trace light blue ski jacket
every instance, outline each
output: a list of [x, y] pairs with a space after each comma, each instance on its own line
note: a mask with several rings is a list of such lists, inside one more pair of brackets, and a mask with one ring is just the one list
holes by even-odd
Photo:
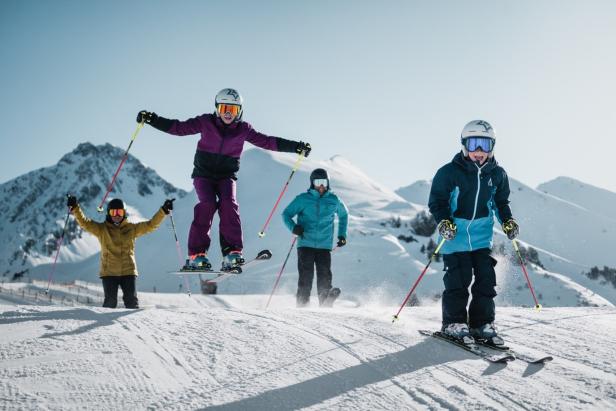
[[[298, 247], [307, 247], [331, 250], [333, 245], [334, 225], [334, 220], [336, 213], [338, 216], [338, 237], [347, 238], [348, 211], [344, 203], [332, 191], [326, 191], [322, 197], [316, 189], [309, 189], [308, 191], [297, 196], [285, 209], [282, 214], [283, 220], [288, 229], [292, 231], [295, 225], [298, 224], [304, 228], [304, 234], [298, 238]], [[293, 219], [297, 215], [297, 223]]]

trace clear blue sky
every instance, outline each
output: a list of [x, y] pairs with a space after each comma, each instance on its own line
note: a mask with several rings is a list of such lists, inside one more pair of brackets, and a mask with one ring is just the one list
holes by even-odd
[[[144, 108], [168, 117], [183, 119], [213, 110], [213, 97], [220, 88], [235, 87], [245, 96], [244, 119], [264, 133], [311, 142], [316, 159], [341, 154], [391, 189], [430, 177], [459, 150], [459, 132], [466, 122], [480, 117], [491, 122], [497, 133], [496, 157], [512, 176], [532, 186], [564, 174], [616, 192], [614, 157], [616, 149], [616, 1], [231, 1], [0, 1], [0, 125], [0, 183], [40, 167], [52, 165], [81, 142], [110, 143], [125, 149], [135, 128], [135, 113]], [[140, 135], [130, 151], [178, 187], [191, 189], [190, 173], [197, 137], [174, 138], [148, 127]], [[270, 184], [282, 184], [286, 176], [278, 176]]]

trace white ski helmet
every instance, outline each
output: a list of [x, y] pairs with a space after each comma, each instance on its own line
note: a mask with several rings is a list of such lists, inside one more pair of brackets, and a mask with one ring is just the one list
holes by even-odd
[[241, 119], [243, 112], [242, 106], [243, 104], [243, 98], [236, 89], [230, 88], [225, 88], [218, 92], [215, 98], [216, 115], [219, 116], [218, 109], [218, 104], [223, 104], [236, 105], [240, 107], [240, 111], [238, 116], [236, 117], [235, 121], [239, 121]]
[[[461, 134], [461, 138], [462, 150], [465, 156], [468, 156], [468, 150], [466, 149], [465, 140], [470, 137], [481, 137], [488, 138], [492, 140], [492, 146], [494, 146], [496, 141], [494, 130], [492, 126], [486, 121], [482, 120], [473, 120], [465, 125], [463, 129]], [[493, 148], [489, 153], [489, 158], [493, 157], [494, 151]]]

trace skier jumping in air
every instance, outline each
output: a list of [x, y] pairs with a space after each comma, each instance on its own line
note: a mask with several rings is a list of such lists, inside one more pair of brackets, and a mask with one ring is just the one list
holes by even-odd
[[[499, 166], [494, 157], [495, 133], [490, 123], [480, 120], [470, 121], [463, 129], [461, 135], [462, 151], [455, 156], [452, 161], [439, 169], [433, 179], [429, 200], [430, 211], [438, 223], [439, 234], [447, 240], [441, 250], [445, 268], [444, 282], [445, 288], [442, 298], [442, 333], [471, 344], [475, 339], [488, 341], [496, 345], [503, 345], [504, 341], [498, 335], [494, 325], [495, 315], [496, 278], [494, 267], [497, 261], [491, 256], [494, 216], [502, 224], [503, 230], [509, 239], [514, 239], [520, 231], [509, 206], [509, 182], [505, 170]], [[471, 289], [472, 298], [467, 314], [468, 290], [474, 276], [475, 280]]]
[[218, 210], [220, 221], [220, 244], [223, 256], [223, 270], [228, 270], [233, 267], [244, 263], [242, 230], [238, 204], [236, 198], [236, 175], [240, 165], [240, 158], [245, 141], [268, 150], [309, 155], [311, 148], [310, 144], [265, 135], [254, 130], [249, 123], [242, 121], [243, 109], [243, 99], [237, 91], [228, 87], [220, 91], [215, 98], [215, 113], [205, 114], [183, 121], [166, 119], [152, 112], [140, 111], [137, 116], [137, 122], [144, 121], [159, 130], [177, 136], [201, 134], [194, 159], [193, 182], [199, 202], [194, 208], [194, 218], [189, 231], [188, 245], [189, 263], [193, 268], [207, 270], [212, 268], [207, 256], [210, 245], [210, 230], [214, 213]]
[[156, 230], [173, 207], [173, 200], [168, 199], [150, 220], [138, 223], [128, 223], [124, 202], [120, 199], [113, 199], [108, 204], [105, 222], [96, 222], [86, 217], [79, 205], [76, 197], [69, 195], [67, 199], [67, 205], [82, 228], [97, 237], [101, 246], [100, 269], [99, 275], [103, 283], [104, 295], [103, 307], [116, 308], [118, 287], [122, 288], [124, 304], [126, 308], [139, 308], [136, 290], [136, 278], [138, 274], [134, 255], [136, 238]]
[[[345, 205], [330, 189], [328, 172], [323, 169], [315, 169], [310, 176], [310, 187], [308, 191], [297, 196], [286, 208], [283, 212], [283, 221], [292, 233], [298, 236], [298, 266], [299, 276], [296, 300], [298, 307], [304, 307], [309, 303], [314, 275], [314, 269], [316, 265], [319, 304], [324, 307], [331, 306], [341, 291], [332, 287], [331, 257], [334, 229], [334, 220], [336, 213], [339, 219], [337, 248], [346, 245], [348, 217], [348, 211]], [[297, 215], [297, 223], [292, 219]]]

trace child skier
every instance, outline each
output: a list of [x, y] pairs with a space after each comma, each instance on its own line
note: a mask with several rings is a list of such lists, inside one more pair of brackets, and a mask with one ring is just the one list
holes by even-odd
[[103, 283], [104, 295], [103, 307], [116, 308], [118, 287], [122, 289], [125, 308], [139, 309], [136, 288], [136, 278], [138, 274], [134, 255], [135, 239], [140, 236], [151, 232], [157, 229], [165, 217], [173, 208], [174, 199], [165, 201], [163, 205], [150, 220], [138, 223], [131, 223], [126, 220], [127, 216], [123, 201], [119, 199], [113, 199], [108, 203], [105, 223], [96, 222], [86, 217], [79, 205], [76, 197], [69, 195], [67, 201], [67, 205], [71, 210], [80, 226], [85, 230], [96, 236], [101, 246], [100, 269], [99, 275]]
[[[445, 268], [444, 282], [445, 288], [442, 298], [442, 333], [471, 344], [476, 339], [503, 346], [504, 342], [498, 335], [494, 325], [495, 315], [494, 301], [496, 281], [494, 267], [497, 261], [491, 256], [494, 216], [498, 219], [509, 239], [514, 239], [520, 231], [509, 206], [509, 182], [505, 170], [499, 166], [494, 157], [495, 133], [490, 123], [480, 120], [470, 121], [463, 129], [461, 135], [462, 151], [455, 156], [452, 161], [439, 169], [433, 179], [429, 200], [430, 211], [438, 223], [438, 232], [446, 241], [441, 250]], [[467, 314], [468, 290], [474, 275], [475, 279], [471, 288], [472, 298]]]
[[245, 141], [268, 150], [283, 152], [292, 152], [308, 156], [311, 150], [310, 144], [273, 137], [255, 131], [249, 123], [242, 121], [243, 109], [243, 99], [235, 89], [225, 88], [215, 96], [215, 114], [205, 114], [183, 121], [166, 119], [152, 112], [142, 111], [138, 113], [137, 122], [144, 121], [161, 131], [178, 136], [201, 134], [194, 159], [193, 182], [199, 202], [194, 209], [194, 218], [189, 231], [188, 248], [190, 268], [209, 270], [211, 265], [207, 256], [210, 245], [210, 230], [214, 213], [218, 210], [220, 221], [220, 244], [223, 256], [223, 271], [244, 263], [242, 230], [238, 204], [236, 198], [236, 173], [239, 169], [241, 155]]
[[[283, 221], [292, 233], [299, 237], [297, 250], [299, 279], [296, 300], [297, 307], [304, 307], [309, 303], [314, 275], [314, 268], [316, 264], [318, 297], [320, 306], [324, 307], [331, 306], [341, 291], [332, 287], [331, 257], [334, 229], [334, 218], [337, 213], [339, 219], [337, 248], [346, 245], [348, 217], [348, 211], [345, 205], [330, 189], [328, 172], [323, 169], [315, 169], [310, 176], [310, 187], [308, 191], [297, 196], [286, 208], [283, 212]], [[292, 219], [297, 215], [297, 223]]]

